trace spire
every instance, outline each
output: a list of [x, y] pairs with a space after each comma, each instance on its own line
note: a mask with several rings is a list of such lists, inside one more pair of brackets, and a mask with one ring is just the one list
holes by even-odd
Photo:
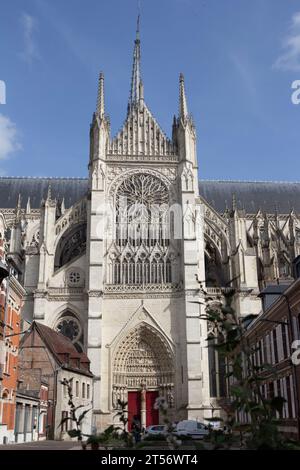
[[188, 116], [188, 112], [186, 96], [185, 92], [184, 77], [182, 73], [180, 73], [179, 82], [179, 118], [182, 118], [184, 121]]
[[99, 117], [103, 118], [105, 113], [104, 91], [104, 74], [101, 72], [100, 71], [99, 78], [98, 91], [97, 102], [97, 106], [96, 113]]
[[128, 109], [129, 111], [133, 105], [137, 104], [141, 97], [143, 100], [143, 96], [139, 95], [142, 90], [140, 71], [140, 60], [141, 56], [140, 49], [140, 15], [138, 15], [137, 22], [136, 36], [134, 44], [133, 63], [130, 94]]

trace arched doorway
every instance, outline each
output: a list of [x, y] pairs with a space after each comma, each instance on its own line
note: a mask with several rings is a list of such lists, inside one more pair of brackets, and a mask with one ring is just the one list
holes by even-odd
[[157, 397], [162, 396], [167, 400], [169, 408], [173, 408], [175, 403], [174, 388], [174, 361], [173, 354], [165, 338], [156, 330], [149, 325], [143, 323], [132, 330], [121, 343], [118, 348], [113, 361], [113, 407], [117, 409], [118, 403], [118, 399], [128, 402], [128, 426], [130, 431], [131, 423], [134, 415], [138, 415], [143, 427], [159, 423], [159, 418], [158, 411], [154, 409], [154, 404]]

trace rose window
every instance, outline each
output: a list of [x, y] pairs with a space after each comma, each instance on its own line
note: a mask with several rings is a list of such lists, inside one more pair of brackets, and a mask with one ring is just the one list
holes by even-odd
[[170, 200], [169, 190], [164, 181], [155, 175], [144, 173], [138, 173], [131, 175], [122, 182], [115, 193], [115, 206], [116, 210], [115, 221], [115, 240], [109, 254], [108, 283], [113, 284], [139, 285], [172, 283], [171, 257], [173, 253], [170, 244], [169, 210]]
[[72, 285], [78, 285], [80, 283], [81, 279], [80, 273], [77, 271], [72, 271], [68, 274], [69, 284]]
[[76, 319], [72, 318], [68, 318], [64, 317], [64, 318], [60, 320], [56, 327], [56, 331], [60, 332], [62, 334], [73, 342], [77, 340], [79, 338], [81, 330], [80, 326]]

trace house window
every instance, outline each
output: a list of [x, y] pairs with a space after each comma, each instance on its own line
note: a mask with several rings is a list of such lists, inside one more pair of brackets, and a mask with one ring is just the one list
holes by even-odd
[[278, 355], [277, 338], [276, 329], [274, 329], [272, 333], [273, 337], [273, 342], [274, 358], [275, 364], [278, 363]]
[[291, 389], [290, 376], [288, 376], [285, 378], [286, 382], [287, 400], [287, 404], [288, 418], [292, 418], [293, 416], [292, 397]]
[[263, 342], [261, 339], [259, 342], [259, 351], [258, 349], [259, 357], [259, 365], [262, 365], [264, 361], [263, 360]]
[[66, 411], [62, 411], [62, 424], [61, 428], [62, 432], [67, 432], [68, 430], [68, 420], [65, 418], [68, 418], [68, 412]]
[[91, 385], [87, 384], [87, 399], [91, 398], [90, 397], [90, 386]]
[[82, 398], [85, 398], [85, 383], [82, 383]]
[[76, 381], [76, 397], [79, 397], [79, 383], [80, 382]]
[[288, 355], [287, 342], [287, 334], [286, 325], [281, 325], [282, 338], [283, 350], [283, 355], [284, 359], [286, 359]]

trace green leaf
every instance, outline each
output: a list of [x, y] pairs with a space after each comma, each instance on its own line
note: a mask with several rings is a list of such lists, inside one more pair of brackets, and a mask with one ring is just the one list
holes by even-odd
[[90, 411], [91, 411], [92, 408], [90, 408], [86, 410], [81, 413], [78, 418], [78, 423], [82, 423], [81, 422], [84, 418], [86, 414]]
[[58, 427], [62, 427], [63, 424], [70, 420], [71, 421], [73, 420], [69, 417], [64, 417], [66, 418], [63, 418], [58, 426]]
[[81, 431], [79, 430], [74, 429], [69, 431], [68, 430], [68, 435], [72, 438], [76, 437], [80, 437], [81, 435]]
[[78, 406], [73, 408], [73, 412], [74, 412], [81, 408], [85, 407], [85, 405], [80, 405]]

